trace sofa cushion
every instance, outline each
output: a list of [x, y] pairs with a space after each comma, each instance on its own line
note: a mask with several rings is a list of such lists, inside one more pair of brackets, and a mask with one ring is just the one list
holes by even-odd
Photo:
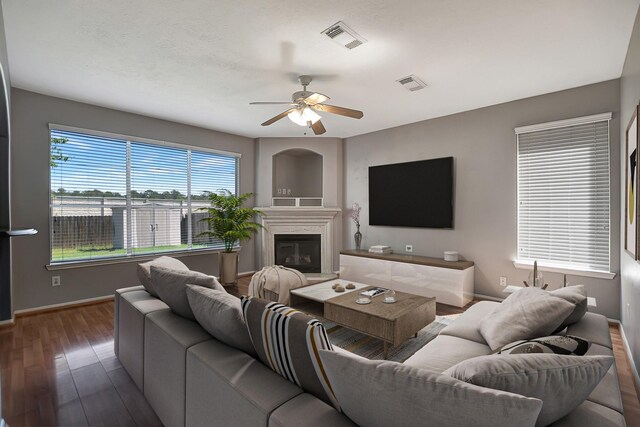
[[584, 316], [587, 311], [588, 305], [587, 294], [584, 285], [576, 285], [574, 286], [568, 286], [549, 292], [553, 295], [566, 300], [574, 305], [574, 309], [558, 328], [558, 330], [561, 330], [568, 326], [577, 322]]
[[251, 297], [242, 297], [242, 304], [243, 315], [255, 350], [260, 360], [278, 374], [334, 407], [339, 408], [330, 384], [327, 379], [318, 353], [318, 349], [332, 349], [327, 333], [322, 323], [304, 313], [278, 303]]
[[550, 354], [519, 354], [517, 355], [495, 355], [476, 357], [460, 363], [445, 371], [444, 373], [460, 380], [483, 387], [506, 391], [543, 400], [543, 405], [535, 426], [546, 426], [568, 414], [585, 400], [597, 385], [613, 363], [613, 358], [609, 356], [569, 356]]
[[[589, 396], [587, 400], [594, 402], [612, 409], [621, 413], [623, 412], [623, 406], [616, 366], [614, 363], [609, 370]], [[597, 344], [592, 344], [587, 354], [588, 355], [614, 356], [613, 350]]]
[[269, 427], [298, 427], [302, 425], [305, 427], [324, 427], [328, 426], [335, 427], [357, 427], [350, 419], [322, 401], [307, 393], [303, 393], [282, 405], [272, 413], [269, 419]]
[[574, 305], [539, 288], [524, 288], [511, 294], [491, 313], [482, 320], [479, 326], [480, 333], [493, 350], [511, 342], [549, 335], [556, 330], [574, 309]]
[[443, 335], [439, 335], [419, 350], [404, 362], [405, 365], [429, 370], [436, 373], [440, 373], [452, 366], [460, 362], [470, 358], [490, 354], [492, 350], [484, 343], [480, 343], [452, 336]]
[[622, 414], [604, 406], [586, 400], [568, 415], [552, 424], [552, 427], [618, 427], [625, 426], [625, 419]]
[[573, 355], [581, 356], [586, 354], [591, 344], [590, 342], [581, 338], [568, 335], [553, 335], [546, 337], [536, 338], [529, 340], [520, 340], [503, 346], [495, 352], [498, 354], [520, 354], [543, 353], [550, 354]]
[[187, 297], [186, 288], [187, 284], [197, 285], [226, 292], [223, 287], [219, 284], [215, 277], [194, 271], [178, 271], [152, 265], [151, 268], [151, 277], [154, 287], [158, 294], [160, 299], [170, 307], [172, 311], [181, 316], [195, 321], [195, 317], [192, 311]]
[[582, 337], [594, 344], [598, 344], [613, 349], [608, 321], [606, 317], [600, 314], [587, 312], [582, 319], [578, 322], [569, 326], [566, 331], [566, 334]]
[[437, 426], [534, 426], [542, 405], [542, 401], [511, 393], [475, 386], [447, 376], [389, 361], [372, 361], [353, 355], [321, 350], [320, 355], [343, 412], [359, 426], [414, 426], [421, 423]]
[[300, 388], [276, 374], [259, 361], [243, 352], [212, 339], [188, 348], [186, 362], [186, 426], [266, 426], [271, 413], [302, 392]]
[[501, 303], [490, 301], [480, 301], [468, 308], [464, 313], [460, 315], [450, 324], [441, 331], [439, 335], [448, 335], [466, 339], [479, 343], [486, 344], [486, 342], [479, 331], [479, 323], [497, 307]]
[[158, 296], [151, 279], [151, 272], [150, 270], [151, 266], [157, 266], [178, 271], [189, 271], [189, 268], [183, 263], [177, 259], [166, 256], [162, 256], [147, 262], [138, 264], [137, 269], [137, 276], [144, 288], [153, 296], [158, 297]]
[[187, 295], [189, 304], [196, 319], [201, 326], [214, 337], [220, 341], [253, 356], [256, 354], [243, 317], [239, 298], [224, 291], [187, 284]]

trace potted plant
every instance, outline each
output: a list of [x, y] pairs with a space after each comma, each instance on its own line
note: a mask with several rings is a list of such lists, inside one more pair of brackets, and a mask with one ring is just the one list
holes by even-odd
[[253, 196], [253, 193], [248, 193], [236, 195], [227, 190], [220, 190], [216, 193], [209, 193], [209, 199], [211, 203], [211, 207], [199, 209], [207, 212], [209, 216], [201, 220], [208, 222], [208, 230], [200, 234], [218, 239], [224, 243], [224, 251], [220, 253], [219, 265], [220, 269], [220, 282], [224, 285], [236, 283], [237, 279], [238, 259], [238, 252], [234, 251], [234, 245], [251, 238], [254, 233], [263, 228], [261, 224], [254, 222], [256, 217], [264, 214], [260, 210], [248, 207], [243, 207], [244, 202]]

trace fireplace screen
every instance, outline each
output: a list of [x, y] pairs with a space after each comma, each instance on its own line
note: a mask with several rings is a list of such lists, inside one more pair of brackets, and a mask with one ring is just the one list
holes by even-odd
[[295, 269], [304, 273], [321, 273], [321, 240], [319, 234], [275, 234], [275, 264]]

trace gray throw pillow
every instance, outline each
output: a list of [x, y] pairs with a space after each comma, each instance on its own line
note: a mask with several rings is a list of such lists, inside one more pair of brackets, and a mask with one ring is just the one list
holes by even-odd
[[494, 353], [499, 354], [538, 354], [542, 353], [549, 354], [574, 355], [579, 356], [585, 355], [590, 347], [591, 343], [584, 339], [569, 335], [554, 335], [546, 337], [536, 338], [529, 340], [521, 340], [502, 346], [499, 350]]
[[569, 302], [574, 305], [574, 309], [558, 328], [559, 331], [570, 325], [579, 321], [585, 314], [587, 312], [588, 306], [587, 294], [584, 285], [576, 285], [574, 286], [568, 286], [549, 292], [554, 296], [559, 297]]
[[159, 297], [151, 280], [151, 274], [150, 269], [152, 265], [178, 271], [189, 271], [189, 268], [179, 260], [166, 256], [162, 256], [156, 259], [143, 263], [139, 263], [137, 267], [137, 276], [141, 283], [150, 294], [155, 297]]
[[475, 385], [518, 394], [542, 400], [543, 405], [535, 426], [546, 426], [570, 413], [585, 400], [599, 383], [613, 363], [613, 356], [569, 356], [549, 354], [521, 354], [517, 355], [494, 355], [475, 357], [457, 364], [442, 373]]
[[219, 284], [215, 277], [194, 271], [180, 271], [172, 270], [152, 265], [150, 269], [151, 271], [151, 279], [160, 299], [170, 307], [172, 311], [181, 316], [189, 319], [196, 320], [194, 315], [190, 307], [186, 291], [187, 289], [186, 285], [190, 284], [202, 286], [226, 292], [223, 287]]
[[220, 341], [255, 357], [256, 354], [244, 321], [241, 308], [241, 303], [239, 298], [224, 291], [187, 284], [187, 295], [190, 307], [197, 321], [207, 332]]
[[472, 385], [441, 374], [389, 361], [369, 360], [344, 352], [320, 350], [320, 356], [331, 384], [343, 412], [358, 425], [373, 427], [430, 425], [444, 427], [474, 426], [479, 427], [533, 426], [543, 403], [538, 399], [529, 398], [515, 394]]
[[549, 335], [556, 330], [574, 309], [574, 305], [539, 288], [524, 288], [511, 294], [492, 312], [479, 323], [479, 332], [492, 350], [498, 349], [504, 345], [517, 340], [522, 340]]

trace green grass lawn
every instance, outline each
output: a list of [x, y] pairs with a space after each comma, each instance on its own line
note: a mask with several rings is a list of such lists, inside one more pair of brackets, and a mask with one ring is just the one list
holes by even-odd
[[[56, 262], [82, 259], [86, 259], [127, 256], [127, 251], [124, 249], [120, 249], [101, 247], [81, 247], [77, 248], [52, 248], [52, 261]], [[132, 255], [138, 255], [150, 253], [186, 250], [188, 247], [187, 243], [179, 245], [155, 246], [139, 248], [134, 248]], [[196, 249], [205, 248], [205, 245], [192, 244], [192, 249]]]

